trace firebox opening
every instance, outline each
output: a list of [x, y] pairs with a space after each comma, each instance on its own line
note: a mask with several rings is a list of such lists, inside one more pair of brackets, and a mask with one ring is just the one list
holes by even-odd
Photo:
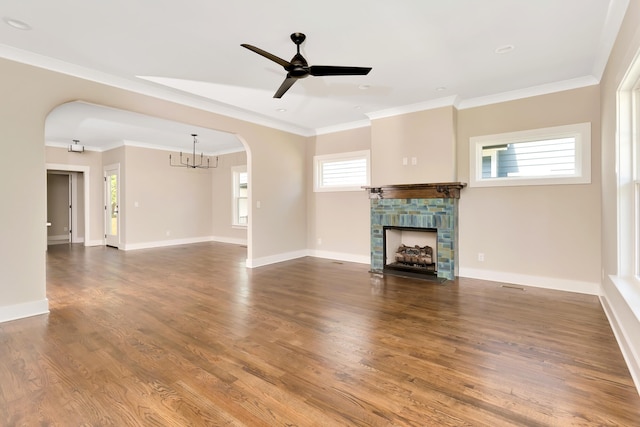
[[413, 274], [422, 274], [428, 276], [437, 276], [437, 229], [433, 228], [424, 228], [402, 227], [385, 226], [383, 229], [384, 271], [397, 273], [402, 272]]

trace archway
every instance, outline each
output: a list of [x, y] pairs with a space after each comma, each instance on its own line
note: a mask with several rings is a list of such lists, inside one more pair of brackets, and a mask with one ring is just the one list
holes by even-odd
[[[48, 169], [79, 171], [85, 174], [85, 246], [104, 245], [104, 205], [102, 168], [108, 164], [119, 164], [122, 170], [121, 185], [122, 204], [121, 217], [123, 234], [120, 249], [127, 250], [192, 243], [211, 240], [246, 245], [249, 254], [251, 220], [245, 227], [221, 222], [231, 218], [231, 168], [242, 164], [250, 170], [250, 157], [247, 145], [240, 137], [229, 133], [80, 101], [75, 101], [57, 106], [47, 117], [45, 124], [46, 163]], [[212, 158], [218, 158], [217, 167], [210, 170], [172, 168], [169, 164], [169, 155], [176, 157], [178, 151], [190, 156], [194, 143], [191, 134], [197, 134], [197, 152]], [[84, 150], [70, 150], [69, 145], [76, 139]], [[219, 214], [221, 210], [229, 211], [229, 215]]]

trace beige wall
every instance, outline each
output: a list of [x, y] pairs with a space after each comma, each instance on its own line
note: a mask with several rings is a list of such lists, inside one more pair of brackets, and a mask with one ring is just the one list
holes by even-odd
[[[460, 199], [460, 275], [508, 281], [517, 283], [559, 288], [578, 292], [597, 293], [600, 276], [600, 144], [599, 87], [593, 86], [584, 88], [458, 111], [458, 155], [459, 181], [469, 182], [469, 138], [476, 136], [586, 122], [591, 122], [592, 183], [581, 185], [555, 185], [478, 188], [465, 188]], [[478, 261], [478, 253], [484, 253], [484, 262]]]
[[232, 227], [233, 182], [232, 175], [232, 166], [247, 166], [247, 158], [246, 151], [219, 156], [219, 166], [211, 171], [212, 183], [212, 232], [215, 240], [246, 244], [247, 240], [247, 232], [246, 227]]
[[121, 199], [121, 214], [124, 219], [124, 230], [127, 248], [136, 247], [136, 245], [193, 239], [211, 236], [212, 228], [211, 216], [212, 210], [212, 179], [210, 170], [185, 168], [174, 168], [169, 165], [169, 151], [148, 149], [131, 146], [124, 146], [125, 160], [121, 181], [124, 189]]
[[[286, 258], [287, 254], [297, 254], [306, 250], [305, 144], [307, 138], [268, 128], [231, 118], [61, 74], [2, 59], [0, 63], [0, 92], [2, 96], [0, 103], [0, 142], [5, 150], [0, 158], [0, 180], [3, 184], [3, 197], [19, 208], [0, 210], [0, 240], [3, 244], [0, 259], [0, 321], [47, 311], [45, 279], [46, 227], [46, 189], [44, 127], [47, 114], [58, 105], [75, 100], [79, 100], [228, 132], [238, 135], [248, 149], [248, 159], [253, 199], [262, 201], [261, 209], [250, 210], [249, 245], [249, 262], [258, 265], [265, 260]], [[94, 175], [92, 166], [91, 194], [100, 194], [101, 190], [93, 188]], [[95, 238], [94, 227], [103, 225], [91, 222], [91, 239]], [[21, 186], [9, 185], [19, 175]], [[15, 158], [28, 158], [30, 162], [16, 162]], [[96, 168], [101, 176], [102, 162]], [[100, 203], [92, 198], [90, 204]]]
[[[456, 153], [456, 110], [451, 106], [397, 116], [373, 120], [371, 125], [372, 185], [387, 185], [394, 184], [450, 182], [456, 181], [457, 172]], [[403, 164], [403, 158], [407, 158], [407, 165]], [[415, 164], [411, 161], [415, 158]]]
[[369, 150], [371, 146], [371, 127], [365, 127], [351, 130], [316, 136], [314, 141], [309, 144], [307, 167], [308, 217], [309, 226], [307, 232], [308, 246], [314, 255], [330, 258], [355, 261], [368, 263], [370, 259], [370, 223], [369, 212], [370, 206], [367, 191], [323, 192], [313, 192], [313, 156], [364, 150]]

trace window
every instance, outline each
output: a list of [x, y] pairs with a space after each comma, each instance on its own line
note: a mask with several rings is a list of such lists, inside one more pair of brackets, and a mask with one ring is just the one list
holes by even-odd
[[640, 278], [640, 136], [639, 132], [640, 126], [640, 59], [636, 59], [627, 73], [620, 86], [617, 98], [618, 105], [617, 154], [618, 216], [618, 262], [618, 276], [635, 279], [637, 285]]
[[364, 151], [351, 152], [327, 155], [314, 156], [314, 191], [361, 191], [363, 186], [368, 186], [370, 182], [370, 154], [368, 150]]
[[246, 227], [248, 223], [248, 174], [247, 174], [246, 166], [240, 166], [232, 167], [233, 198], [232, 202], [233, 210], [233, 220], [232, 222], [233, 226], [237, 226]]
[[470, 138], [470, 186], [475, 187], [590, 183], [590, 123], [577, 124]]

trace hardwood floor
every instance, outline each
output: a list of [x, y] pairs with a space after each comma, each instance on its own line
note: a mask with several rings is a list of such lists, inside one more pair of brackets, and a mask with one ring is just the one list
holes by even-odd
[[597, 297], [532, 288], [518, 289], [478, 280], [460, 279], [440, 284], [398, 277], [370, 275], [366, 265], [305, 258], [251, 270], [244, 267], [245, 249], [234, 245], [208, 243], [129, 252], [64, 245], [50, 247], [47, 256], [47, 283], [51, 314], [0, 324], [0, 424], [4, 426], [199, 426], [203, 425], [292, 426], [529, 426], [640, 425], [640, 400]]

